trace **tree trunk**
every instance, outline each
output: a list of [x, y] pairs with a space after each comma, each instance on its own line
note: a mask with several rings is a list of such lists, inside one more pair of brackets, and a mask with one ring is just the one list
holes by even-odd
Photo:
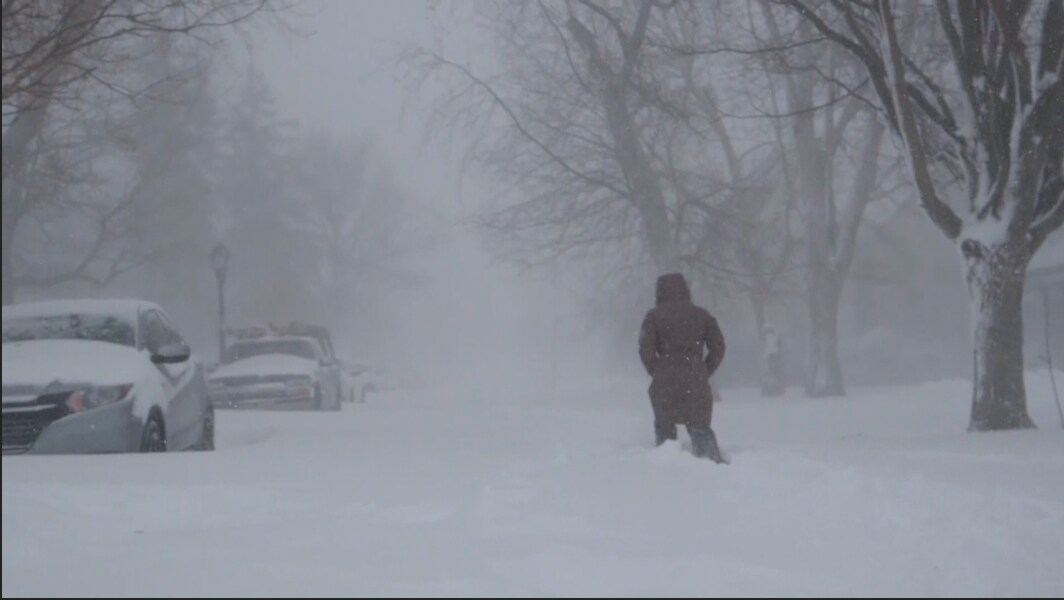
[[16, 285], [13, 263], [14, 235], [19, 221], [25, 213], [27, 172], [30, 163], [31, 145], [43, 126], [45, 111], [41, 108], [21, 113], [4, 134], [2, 164], [2, 225], [2, 245], [0, 249], [2, 256], [2, 304], [8, 305], [13, 303]]
[[7, 201], [2, 208], [3, 221], [0, 225], [2, 229], [2, 239], [0, 249], [0, 259], [2, 259], [2, 304], [6, 306], [14, 303], [15, 283], [13, 263], [13, 244], [15, 219], [13, 213], [11, 203]]
[[845, 395], [838, 353], [837, 327], [839, 294], [841, 286], [833, 273], [834, 228], [832, 216], [829, 212], [830, 199], [828, 157], [817, 141], [811, 116], [801, 116], [795, 127], [795, 135], [799, 142], [799, 185], [806, 218], [806, 258], [808, 262], [806, 298], [810, 319], [810, 347], [806, 380], [806, 396], [815, 398], [841, 396]]
[[[568, 26], [574, 37], [588, 55], [589, 65], [597, 81], [597, 91], [604, 109], [607, 128], [614, 143], [613, 151], [624, 175], [631, 194], [631, 201], [639, 212], [649, 253], [658, 274], [681, 271], [680, 251], [671, 230], [664, 191], [638, 133], [638, 125], [628, 105], [629, 82], [633, 57], [629, 56], [619, 72], [615, 72], [604, 58], [591, 31], [576, 18], [570, 18]], [[642, 2], [641, 9], [643, 25], [652, 5], [648, 2]], [[633, 55], [638, 52], [638, 48], [630, 48]]]
[[1022, 302], [1025, 274], [1029, 258], [1027, 253], [1007, 246], [988, 247], [966, 239], [961, 246], [970, 298], [974, 372], [970, 431], [984, 431], [1033, 428], [1034, 424], [1027, 412], [1024, 375]]
[[845, 392], [838, 352], [838, 310], [839, 298], [838, 287], [826, 276], [811, 276], [809, 307], [811, 329], [806, 386], [806, 396], [816, 398], [844, 396]]
[[757, 330], [757, 335], [759, 342], [763, 342], [766, 322], [766, 304], [765, 295], [755, 292], [750, 292], [750, 305], [754, 317]]
[[626, 107], [623, 91], [617, 86], [605, 86], [602, 100], [606, 108], [608, 126], [615, 144], [617, 158], [631, 191], [633, 201], [640, 213], [645, 237], [651, 257], [659, 274], [678, 272], [681, 267], [678, 249], [671, 232], [664, 192], [636, 130], [636, 122]]
[[8, 255], [5, 253], [3, 257], [2, 272], [2, 304], [6, 306], [14, 303], [14, 293], [15, 289], [12, 270]]

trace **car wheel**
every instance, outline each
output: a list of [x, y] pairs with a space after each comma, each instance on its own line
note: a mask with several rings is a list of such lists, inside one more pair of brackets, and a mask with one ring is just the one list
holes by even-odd
[[215, 448], [215, 417], [213, 408], [209, 408], [205, 417], [201, 436], [201, 440], [195, 449], [201, 451], [213, 451]]
[[323, 406], [323, 395], [319, 386], [315, 386], [314, 391], [313, 409], [317, 411], [322, 410]]
[[140, 452], [165, 452], [167, 449], [165, 431], [161, 417], [157, 412], [153, 411], [150, 415], [143, 429], [140, 447]]

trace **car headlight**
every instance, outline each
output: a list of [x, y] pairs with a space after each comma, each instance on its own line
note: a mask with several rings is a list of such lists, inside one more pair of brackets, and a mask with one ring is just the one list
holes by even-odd
[[67, 399], [65, 403], [68, 409], [75, 413], [96, 408], [117, 402], [126, 398], [132, 388], [132, 384], [109, 386], [95, 386], [74, 390]]

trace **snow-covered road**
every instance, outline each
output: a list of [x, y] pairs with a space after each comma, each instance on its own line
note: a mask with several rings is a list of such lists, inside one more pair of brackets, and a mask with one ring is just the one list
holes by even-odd
[[377, 395], [338, 414], [245, 412], [219, 415], [219, 451], [159, 456], [3, 457], [2, 595], [174, 596], [615, 595], [833, 595], [1064, 595], [1064, 439], [1043, 373], [1030, 374], [1031, 413], [1042, 428], [1033, 432], [966, 434], [968, 385], [957, 381], [898, 389], [853, 390], [849, 399], [813, 401], [797, 395], [766, 402], [752, 392], [726, 391], [715, 413], [715, 428], [734, 465], [722, 467], [694, 459], [677, 444], [652, 448], [649, 410], [640, 381], [567, 388], [551, 401], [520, 393], [423, 391]]

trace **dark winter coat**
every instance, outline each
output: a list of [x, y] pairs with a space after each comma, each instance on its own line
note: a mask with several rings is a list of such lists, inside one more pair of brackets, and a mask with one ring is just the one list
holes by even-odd
[[693, 304], [689, 287], [682, 274], [675, 273], [661, 276], [657, 282], [656, 307], [648, 312], [642, 324], [639, 341], [640, 357], [647, 371], [653, 377], [649, 392], [656, 420], [700, 428], [710, 427], [713, 397], [708, 380], [722, 362], [725, 352], [725, 342], [717, 321], [704, 309]]

